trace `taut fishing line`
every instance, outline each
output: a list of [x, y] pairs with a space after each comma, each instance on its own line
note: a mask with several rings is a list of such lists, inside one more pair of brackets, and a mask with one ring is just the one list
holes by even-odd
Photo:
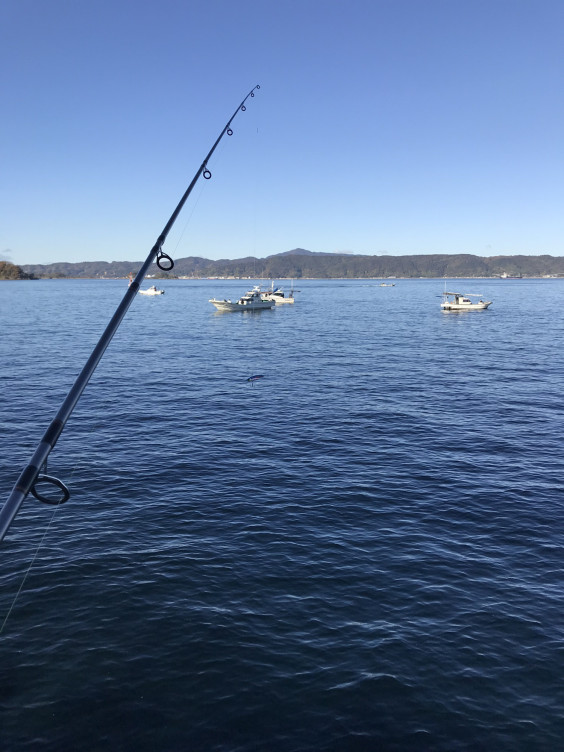
[[199, 191], [195, 199], [194, 204], [184, 225], [179, 235], [178, 239], [174, 248], [175, 255], [177, 254], [179, 246], [190, 223], [197, 207], [205, 187], [205, 184], [202, 183], [200, 187]]
[[[29, 575], [35, 563], [49, 531], [54, 521], [61, 503], [45, 502], [53, 506], [53, 510], [48, 520], [44, 531], [36, 547], [29, 564], [23, 575], [23, 578], [3, 621], [0, 627], [0, 635], [2, 634], [23, 589]], [[71, 484], [79, 465], [86, 465], [86, 457], [88, 440], [96, 429], [102, 424], [102, 420], [98, 419], [92, 426], [84, 437], [84, 442], [85, 446], [72, 467], [69, 479], [69, 484]], [[47, 462], [42, 469], [47, 473]]]
[[[179, 235], [179, 237], [174, 248], [175, 256], [179, 246], [197, 208], [204, 191], [206, 188], [207, 181], [205, 181], [200, 183], [199, 189], [188, 217]], [[215, 163], [218, 167], [221, 166], [225, 147], [223, 143], [218, 146], [215, 156]], [[233, 135], [233, 131], [227, 130], [228, 135]]]
[[56, 505], [54, 510], [42, 536], [38, 544], [35, 552], [23, 577], [20, 585], [6, 614], [5, 618], [0, 627], [0, 635], [2, 634], [10, 616], [22, 591], [28, 576], [36, 560], [45, 538], [57, 511], [58, 505]]

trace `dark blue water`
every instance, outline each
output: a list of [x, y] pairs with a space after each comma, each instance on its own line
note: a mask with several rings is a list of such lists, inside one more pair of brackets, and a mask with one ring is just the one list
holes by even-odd
[[[394, 288], [381, 288], [378, 281], [300, 281], [296, 304], [258, 313], [216, 314], [207, 298], [242, 294], [246, 281], [177, 281], [164, 283], [165, 296], [136, 299], [50, 457], [49, 471], [70, 485], [71, 501], [54, 509], [28, 498], [0, 549], [0, 622], [5, 620], [0, 641], [0, 747], [4, 750], [216, 750], [237, 752], [311, 750], [556, 750], [564, 737], [564, 574], [563, 280], [475, 280], [448, 284], [495, 301], [488, 311], [445, 315], [439, 309], [443, 281], [399, 280]], [[124, 281], [42, 281], [1, 283], [0, 474], [3, 502], [124, 294]], [[245, 379], [258, 372], [265, 378], [252, 387]]]

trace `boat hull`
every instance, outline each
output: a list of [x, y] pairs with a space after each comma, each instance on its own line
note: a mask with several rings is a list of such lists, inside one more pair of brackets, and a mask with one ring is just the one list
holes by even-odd
[[274, 295], [267, 294], [263, 294], [262, 299], [266, 301], [270, 301], [277, 305], [286, 304], [294, 304], [294, 297], [286, 297]]
[[490, 304], [491, 306], [491, 301], [487, 302], [467, 304], [443, 303], [441, 305], [441, 309], [445, 311], [460, 311], [479, 310], [483, 310], [487, 309]]
[[269, 301], [252, 302], [248, 303], [233, 302], [228, 300], [222, 300], [210, 299], [209, 302], [213, 304], [218, 311], [224, 312], [249, 311], [271, 309], [276, 303]]
[[[442, 295], [443, 299], [441, 306], [442, 311], [458, 311], [481, 310], [487, 309], [492, 303], [492, 301], [483, 300], [481, 295], [475, 294], [466, 294], [455, 292], [449, 292], [445, 290]], [[473, 302], [470, 298], [480, 298], [478, 302]]]

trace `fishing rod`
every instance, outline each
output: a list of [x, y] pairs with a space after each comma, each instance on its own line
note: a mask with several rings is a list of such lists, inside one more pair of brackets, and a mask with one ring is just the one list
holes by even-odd
[[[162, 249], [168, 234], [199, 178], [210, 179], [212, 175], [208, 167], [208, 162], [224, 135], [233, 135], [231, 124], [239, 111], [245, 111], [247, 98], [254, 97], [254, 92], [261, 87], [257, 84], [239, 105], [223, 129], [202, 163], [152, 248], [147, 258], [131, 284], [82, 370], [75, 381], [57, 414], [47, 429], [29, 463], [21, 473], [11, 493], [0, 512], [0, 541], [2, 541], [26, 497], [30, 492], [37, 499], [47, 504], [58, 505], [65, 503], [70, 497], [70, 492], [62, 481], [46, 473], [47, 460], [83, 392], [139, 289], [151, 264], [156, 260], [157, 266], [164, 271], [171, 271], [175, 263]], [[36, 483], [46, 483], [59, 489], [61, 493], [59, 498], [46, 497], [36, 487]]]

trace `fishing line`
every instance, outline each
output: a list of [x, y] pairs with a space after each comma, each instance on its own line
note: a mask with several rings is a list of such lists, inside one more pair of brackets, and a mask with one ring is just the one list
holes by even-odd
[[[194, 204], [186, 221], [174, 249], [174, 255], [176, 256], [180, 244], [197, 208], [204, 191], [207, 186], [209, 178], [200, 184], [199, 191], [195, 199]], [[223, 144], [220, 144], [215, 155], [215, 163], [214, 170], [221, 165], [225, 147]], [[233, 135], [233, 130], [230, 134]]]
[[[261, 168], [262, 146], [262, 133], [260, 129], [262, 110], [260, 99], [255, 110], [256, 126], [256, 145], [254, 151], [254, 178], [253, 183], [254, 187], [253, 206], [253, 239], [254, 255], [256, 258], [257, 248], [257, 227], [258, 207], [259, 185], [259, 176], [265, 174]], [[265, 195], [265, 191], [261, 191], [261, 195]]]
[[42, 536], [39, 542], [27, 569], [24, 574], [23, 578], [19, 587], [9, 608], [5, 618], [0, 627], [0, 635], [2, 634], [10, 616], [23, 589], [29, 574], [35, 562], [57, 512], [59, 505], [54, 505], [54, 509], [49, 520]]
[[191, 221], [195, 211], [197, 207], [203, 192], [205, 188], [205, 184], [203, 182], [200, 187], [199, 191], [195, 199], [194, 205], [181, 231], [177, 242], [174, 248], [174, 254], [176, 257], [178, 250], [179, 246], [188, 227]]
[[[53, 503], [53, 511], [48, 521], [42, 536], [37, 546], [29, 564], [23, 576], [23, 578], [3, 621], [0, 627], [0, 636], [3, 633], [9, 619], [22, 592], [27, 579], [33, 567], [50, 529], [61, 504], [59, 503]], [[96, 428], [97, 429], [102, 425], [102, 420], [98, 419], [92, 426], [84, 438], [85, 445], [81, 453], [76, 460], [71, 470], [69, 480], [69, 484], [71, 484], [80, 463], [84, 463], [85, 468], [86, 466], [87, 441], [91, 436]], [[47, 463], [42, 469], [47, 473]]]

